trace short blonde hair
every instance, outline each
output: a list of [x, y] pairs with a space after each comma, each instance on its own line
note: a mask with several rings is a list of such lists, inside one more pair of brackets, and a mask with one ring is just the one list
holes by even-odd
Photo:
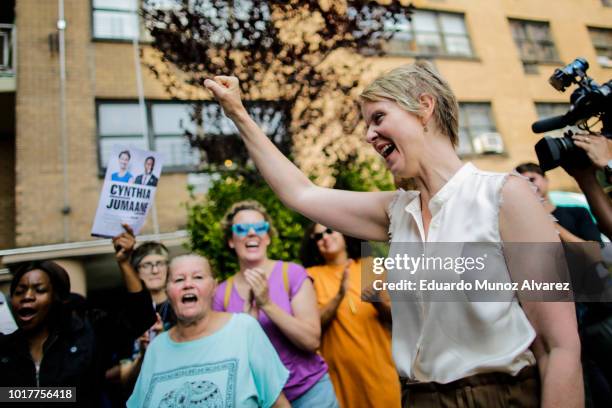
[[424, 61], [418, 61], [413, 64], [403, 65], [379, 77], [366, 87], [359, 96], [361, 103], [368, 102], [375, 102], [383, 100], [391, 100], [407, 111], [422, 117], [422, 107], [418, 98], [423, 94], [428, 94], [435, 98], [435, 103], [433, 115], [434, 121], [439, 130], [448, 136], [455, 147], [458, 142], [458, 104], [456, 98], [449, 85], [440, 75], [431, 63]]

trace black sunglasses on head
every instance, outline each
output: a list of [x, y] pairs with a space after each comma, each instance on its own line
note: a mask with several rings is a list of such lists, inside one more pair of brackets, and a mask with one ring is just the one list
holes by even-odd
[[311, 236], [311, 238], [318, 242], [319, 241], [323, 238], [324, 234], [331, 235], [334, 231], [330, 228], [326, 228], [323, 232], [315, 233], [314, 232]]

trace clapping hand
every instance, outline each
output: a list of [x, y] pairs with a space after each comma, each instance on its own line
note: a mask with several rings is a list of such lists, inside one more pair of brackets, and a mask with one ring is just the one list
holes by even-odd
[[339, 288], [338, 293], [339, 296], [342, 297], [348, 292], [349, 286], [349, 270], [351, 265], [353, 261], [351, 260], [350, 260], [346, 262]]
[[269, 300], [269, 291], [267, 278], [264, 271], [260, 268], [253, 268], [251, 269], [246, 269], [244, 275], [246, 280], [250, 287], [254, 297], [256, 305], [259, 307], [262, 307], [268, 304]]
[[253, 291], [249, 288], [248, 296], [244, 303], [243, 308], [243, 312], [248, 314], [256, 319], [258, 319], [259, 312], [259, 308], [255, 304]]

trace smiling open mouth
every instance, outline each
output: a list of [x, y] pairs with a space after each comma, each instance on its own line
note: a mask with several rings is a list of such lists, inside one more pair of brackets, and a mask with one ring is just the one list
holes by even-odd
[[181, 299], [181, 302], [185, 304], [193, 303], [197, 302], [198, 299], [196, 295], [194, 294], [185, 294], [187, 295], [183, 295]]
[[245, 248], [257, 248], [259, 247], [259, 243], [254, 241], [248, 241], [250, 242], [246, 242], [245, 246], [247, 247]]
[[22, 318], [27, 318], [31, 317], [37, 313], [36, 309], [28, 307], [23, 307], [25, 308], [22, 308], [17, 311], [17, 315]]
[[385, 158], [387, 158], [396, 148], [396, 146], [392, 143], [386, 145], [378, 152]]

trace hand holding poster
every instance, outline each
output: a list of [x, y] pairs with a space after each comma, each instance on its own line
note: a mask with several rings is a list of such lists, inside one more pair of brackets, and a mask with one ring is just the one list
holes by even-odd
[[106, 174], [92, 230], [90, 235], [109, 238], [116, 236], [124, 231], [122, 224], [128, 224], [133, 230], [135, 235], [139, 234], [155, 196], [156, 187], [158, 183], [162, 167], [162, 160], [158, 153], [130, 147], [114, 145], [107, 166]]

